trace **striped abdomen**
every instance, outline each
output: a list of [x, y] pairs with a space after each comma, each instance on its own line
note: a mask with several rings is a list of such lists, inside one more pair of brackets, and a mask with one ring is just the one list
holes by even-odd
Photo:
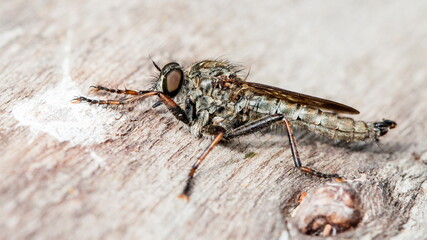
[[333, 139], [348, 141], [376, 141], [381, 136], [385, 135], [389, 129], [396, 127], [396, 123], [389, 120], [385, 120], [378, 122], [372, 122], [356, 121], [351, 118], [338, 116], [336, 113], [328, 112], [324, 112], [319, 109], [270, 98], [263, 96], [256, 96], [239, 102], [236, 110], [245, 109], [245, 108], [263, 115], [283, 114], [291, 123], [294, 126], [298, 126], [320, 135]]
[[381, 136], [386, 134], [390, 128], [393, 128], [397, 125], [392, 121], [388, 120], [384, 120], [380, 122], [373, 122], [357, 121], [351, 118], [338, 116], [336, 113], [324, 112], [318, 109], [298, 105], [299, 109], [293, 112], [293, 116], [288, 116], [291, 123], [295, 126], [299, 126], [317, 134], [333, 139], [348, 141], [376, 141]]

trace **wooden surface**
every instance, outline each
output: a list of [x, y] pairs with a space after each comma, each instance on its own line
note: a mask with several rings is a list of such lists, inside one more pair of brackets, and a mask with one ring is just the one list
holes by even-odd
[[171, 61], [187, 64], [201, 59], [222, 57], [238, 63], [250, 70], [249, 80], [272, 85], [345, 103], [362, 111], [356, 118], [373, 121], [385, 118], [395, 120], [399, 125], [382, 139], [379, 145], [358, 146], [326, 143], [302, 133], [297, 139], [303, 162], [312, 168], [347, 176], [360, 195], [363, 208], [363, 221], [358, 227], [336, 237], [352, 239], [425, 239], [427, 219], [427, 170], [427, 1], [422, 1], [257, 1], [250, 2], [226, 1], [46, 1], [2, 0], [0, 6], [0, 239], [301, 239], [305, 237], [295, 229], [289, 214], [296, 206], [299, 194], [314, 189], [328, 181], [304, 175], [294, 169], [286, 137], [278, 135], [258, 134], [216, 148], [203, 164], [196, 175], [194, 192], [189, 203], [177, 199], [191, 165], [209, 143], [210, 139], [196, 139], [162, 107], [152, 111], [149, 101], [131, 111], [69, 104], [72, 97], [80, 95], [91, 96], [88, 86], [96, 84], [133, 89], [147, 89], [155, 69], [149, 61], [149, 55], [161, 65]]

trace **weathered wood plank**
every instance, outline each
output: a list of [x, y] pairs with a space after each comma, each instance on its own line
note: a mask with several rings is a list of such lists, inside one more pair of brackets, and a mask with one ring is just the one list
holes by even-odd
[[149, 87], [151, 75], [155, 71], [149, 60], [149, 54], [161, 65], [173, 60], [186, 64], [202, 59], [223, 56], [251, 68], [250, 80], [335, 100], [356, 107], [362, 114], [356, 118], [375, 121], [384, 118], [396, 120], [399, 126], [383, 138], [380, 147], [373, 145], [363, 147], [331, 144], [303, 134], [297, 138], [303, 162], [314, 168], [348, 177], [361, 198], [363, 217], [361, 224], [353, 230], [340, 234], [337, 238], [360, 239], [423, 239], [427, 233], [426, 226], [427, 130], [427, 74], [426, 70], [427, 4], [421, 0], [406, 4], [401, 1], [372, 1], [368, 3], [333, 1], [312, 2], [276, 1], [245, 3], [223, 1], [205, 2], [131, 1], [17, 1], [1, 2], [0, 17], [0, 239], [101, 239], [301, 239], [305, 237], [294, 227], [291, 216], [300, 194], [312, 190], [327, 181], [303, 175], [294, 169], [286, 138], [279, 135], [256, 135], [217, 147], [203, 164], [195, 179], [196, 184], [189, 203], [176, 199], [184, 184], [187, 172], [195, 159], [209, 143], [210, 139], [196, 139], [164, 109], [150, 110], [150, 104], [142, 104], [132, 111], [69, 104], [75, 95], [90, 95], [88, 86], [96, 84], [142, 89]]

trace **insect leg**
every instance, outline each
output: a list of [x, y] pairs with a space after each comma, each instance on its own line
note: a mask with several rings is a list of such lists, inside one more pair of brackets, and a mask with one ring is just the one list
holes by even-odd
[[295, 139], [291, 126], [289, 122], [285, 117], [283, 121], [285, 124], [288, 134], [289, 141], [291, 148], [293, 159], [294, 162], [296, 167], [301, 171], [312, 175], [324, 178], [336, 178], [340, 180], [342, 180], [342, 179], [339, 175], [335, 174], [325, 174], [307, 167], [303, 166], [302, 165], [297, 148]]
[[230, 139], [236, 137], [245, 135], [256, 132], [271, 126], [273, 124], [277, 122], [283, 120], [284, 116], [280, 114], [275, 114], [277, 115], [271, 115], [257, 120], [244, 125], [233, 129], [227, 132], [225, 136], [223, 137], [226, 139]]
[[108, 88], [101, 86], [97, 85], [99, 86], [92, 86], [90, 87], [94, 89], [93, 90], [97, 92], [98, 91], [103, 91], [113, 93], [129, 95], [139, 95], [139, 91], [124, 89], [125, 90], [118, 89], [114, 89]]
[[319, 172], [307, 167], [303, 166], [302, 165], [297, 148], [295, 138], [292, 129], [288, 120], [284, 118], [284, 116], [280, 114], [271, 115], [234, 129], [228, 131], [224, 137], [226, 139], [230, 139], [236, 137], [245, 135], [264, 129], [279, 121], [283, 121], [285, 123], [287, 130], [290, 144], [294, 162], [296, 167], [300, 170], [306, 173], [320, 177], [329, 178], [335, 178], [342, 179], [336, 174], [326, 174]]
[[131, 103], [136, 97], [127, 98], [118, 100], [101, 100], [91, 99], [84, 97], [80, 96], [73, 99], [72, 102], [73, 103], [87, 102], [91, 104], [108, 105], [123, 105], [129, 103]]
[[189, 123], [188, 117], [178, 104], [173, 101], [170, 97], [162, 92], [154, 91], [139, 91], [137, 96], [132, 97], [119, 100], [97, 100], [89, 99], [85, 97], [77, 97], [72, 100], [73, 103], [78, 103], [84, 101], [92, 104], [117, 105], [122, 105], [134, 102], [152, 96], [158, 96], [160, 99], [166, 106], [173, 115], [179, 120], [187, 124]]
[[225, 130], [223, 128], [216, 136], [212, 142], [208, 147], [198, 159], [192, 167], [188, 175], [187, 181], [183, 191], [178, 197], [183, 199], [187, 201], [189, 200], [189, 195], [191, 194], [193, 179], [195, 172], [201, 163], [211, 151], [220, 141], [223, 138]]

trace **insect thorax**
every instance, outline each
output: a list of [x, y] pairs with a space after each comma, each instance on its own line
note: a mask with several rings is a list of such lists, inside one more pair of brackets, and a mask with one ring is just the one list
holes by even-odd
[[232, 65], [225, 61], [213, 61], [207, 60], [193, 64], [185, 69], [185, 82], [181, 91], [176, 98], [177, 103], [185, 110], [190, 119], [190, 131], [195, 135], [199, 136], [203, 134], [203, 127], [213, 124], [219, 125], [227, 129], [242, 125], [245, 121], [245, 116], [235, 109], [236, 103], [240, 100], [241, 95], [238, 91], [237, 86], [232, 86], [227, 80], [244, 80], [238, 76], [239, 70], [236, 66]]

